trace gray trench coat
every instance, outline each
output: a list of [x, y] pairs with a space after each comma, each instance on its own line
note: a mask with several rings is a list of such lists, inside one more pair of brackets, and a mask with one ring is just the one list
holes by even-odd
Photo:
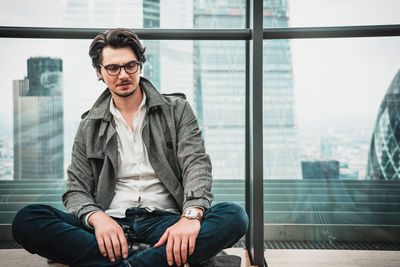
[[[204, 142], [196, 119], [187, 101], [179, 97], [160, 94], [149, 81], [141, 76], [140, 85], [145, 92], [147, 97], [146, 103], [147, 109], [142, 136], [148, 153], [150, 163], [161, 181], [174, 198], [180, 211], [190, 206], [210, 207], [213, 197], [211, 190], [212, 179], [210, 158], [205, 152]], [[103, 211], [107, 209], [115, 193], [116, 176], [118, 165], [118, 142], [113, 117], [109, 110], [111, 94], [107, 88], [98, 99], [90, 110], [83, 115], [73, 144], [71, 163], [68, 169], [67, 189], [62, 198], [67, 211], [82, 221], [83, 215], [93, 211]]]

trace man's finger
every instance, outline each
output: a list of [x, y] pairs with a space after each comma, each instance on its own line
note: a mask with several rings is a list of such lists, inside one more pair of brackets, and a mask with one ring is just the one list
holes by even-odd
[[174, 265], [173, 264], [173, 245], [174, 243], [172, 238], [168, 238], [167, 245], [166, 244], [166, 249], [167, 261], [170, 266]]
[[116, 259], [119, 259], [121, 255], [121, 248], [118, 236], [116, 235], [112, 235], [111, 237], [112, 245], [114, 253]]
[[161, 237], [159, 241], [153, 246], [158, 247], [159, 247], [163, 245], [167, 241], [169, 234], [168, 229]]
[[111, 262], [114, 262], [115, 260], [113, 249], [111, 241], [108, 237], [105, 237], [104, 241], [105, 243], [106, 250], [109, 258]]
[[194, 251], [195, 247], [196, 237], [192, 236], [190, 236], [189, 239], [189, 255], [192, 255]]
[[186, 263], [187, 259], [187, 252], [188, 244], [188, 240], [187, 238], [183, 238], [181, 242], [181, 259], [183, 264]]
[[101, 237], [96, 236], [96, 238], [98, 245], [100, 251], [103, 256], [106, 257], [107, 255], [107, 254], [104, 243], [103, 238]]
[[181, 264], [181, 240], [179, 238], [175, 238], [174, 240], [173, 251], [175, 262], [179, 267]]
[[128, 245], [125, 235], [123, 233], [119, 233], [118, 237], [119, 239], [119, 241], [121, 245], [122, 252], [122, 256], [124, 259], [128, 257]]

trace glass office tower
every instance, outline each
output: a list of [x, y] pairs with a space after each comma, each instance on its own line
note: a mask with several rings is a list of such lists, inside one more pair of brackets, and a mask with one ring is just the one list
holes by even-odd
[[46, 57], [28, 58], [28, 77], [23, 80], [14, 80], [13, 86], [14, 96], [14, 179], [63, 179], [64, 144], [63, 135], [63, 111], [62, 60]]
[[[204, 134], [207, 151], [210, 154], [213, 166], [213, 177], [219, 179], [244, 179], [245, 156], [244, 152], [245, 130], [245, 43], [241, 41], [195, 41], [194, 48], [195, 89], [194, 96], [198, 120]], [[244, 1], [208, 1], [194, 0], [194, 28], [244, 28]]]
[[390, 85], [381, 104], [377, 119], [373, 134], [369, 153], [366, 179], [377, 180], [400, 180], [400, 146], [399, 148], [400, 138], [400, 71], [399, 71]]
[[[212, 157], [214, 177], [220, 179], [244, 178], [245, 106], [245, 43], [236, 41], [210, 42], [195, 41], [195, 97], [197, 114], [204, 133], [208, 151]], [[298, 138], [298, 133], [295, 114], [295, 104], [293, 88], [293, 74], [290, 45], [288, 40], [264, 41], [264, 78], [263, 82], [264, 98], [264, 179], [301, 179], [301, 171]], [[244, 28], [244, 1], [209, 1], [195, 0], [194, 5], [194, 22], [196, 28]], [[264, 27], [288, 27], [287, 0], [266, 0], [264, 4]]]
[[[300, 150], [298, 138], [298, 130], [295, 109], [295, 103], [293, 85], [293, 69], [290, 42], [286, 39], [272, 40], [264, 41], [263, 76], [264, 104], [263, 124], [264, 122], [264, 178], [275, 179], [301, 179]], [[264, 28], [273, 27], [288, 27], [289, 23], [288, 8], [288, 0], [264, 0]]]

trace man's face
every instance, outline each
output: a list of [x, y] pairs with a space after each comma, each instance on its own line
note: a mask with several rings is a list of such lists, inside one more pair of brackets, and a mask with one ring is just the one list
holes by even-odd
[[[98, 77], [104, 81], [112, 93], [113, 97], [119, 96], [120, 97], [128, 97], [134, 94], [139, 87], [140, 73], [140, 66], [137, 65], [138, 69], [134, 74], [130, 74], [126, 72], [125, 68], [121, 68], [119, 74], [115, 76], [110, 75], [105, 68], [101, 67], [98, 73]], [[123, 66], [128, 63], [134, 61], [138, 61], [135, 54], [130, 47], [118, 48], [113, 48], [108, 46], [103, 49], [102, 53], [103, 57], [101, 64], [105, 67], [109, 66], [113, 64], [120, 66]]]

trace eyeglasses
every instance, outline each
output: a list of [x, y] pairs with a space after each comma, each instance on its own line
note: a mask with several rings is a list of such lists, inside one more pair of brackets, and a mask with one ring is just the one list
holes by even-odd
[[131, 61], [126, 64], [122, 66], [116, 64], [112, 64], [105, 66], [98, 64], [105, 69], [107, 73], [111, 76], [116, 76], [120, 74], [121, 70], [121, 68], [124, 68], [126, 73], [131, 74], [133, 74], [137, 72], [138, 71], [138, 67], [140, 64], [140, 62], [136, 61]]

